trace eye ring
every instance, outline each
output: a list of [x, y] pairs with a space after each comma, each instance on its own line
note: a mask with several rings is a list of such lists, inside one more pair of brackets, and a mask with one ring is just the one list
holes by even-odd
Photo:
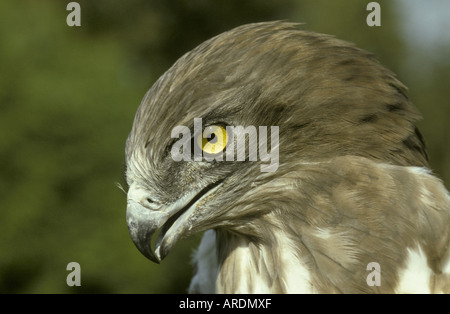
[[201, 148], [203, 152], [209, 155], [216, 155], [222, 153], [227, 145], [229, 140], [229, 137], [225, 128], [219, 125], [212, 125], [207, 127], [203, 130], [202, 134], [198, 135], [196, 141], [197, 145]]

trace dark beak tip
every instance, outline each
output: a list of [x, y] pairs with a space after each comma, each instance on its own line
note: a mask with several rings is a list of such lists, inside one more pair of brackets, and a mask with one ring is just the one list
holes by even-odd
[[153, 262], [157, 264], [160, 264], [162, 260], [158, 259], [157, 257], [151, 258], [147, 256], [147, 258], [151, 260]]
[[157, 258], [153, 253], [153, 255], [145, 254], [143, 253], [144, 256], [151, 261], [157, 264], [160, 264], [161, 260]]
[[138, 249], [141, 254], [151, 261], [159, 265], [162, 259], [158, 256], [159, 255], [154, 253], [149, 242], [148, 241], [148, 246], [144, 246], [143, 248], [140, 244], [142, 243], [135, 243], [136, 248]]
[[155, 257], [158, 261], [158, 265], [162, 260], [164, 260], [167, 255], [168, 255], [168, 251], [166, 247], [165, 247], [163, 243], [159, 243], [156, 248], [155, 251]]

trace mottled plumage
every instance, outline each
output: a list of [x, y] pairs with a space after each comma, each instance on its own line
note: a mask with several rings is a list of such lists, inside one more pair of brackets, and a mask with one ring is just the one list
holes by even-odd
[[[197, 272], [191, 283], [190, 292], [257, 293], [339, 293], [450, 292], [450, 197], [442, 183], [427, 170], [428, 164], [424, 141], [415, 123], [421, 116], [408, 99], [405, 86], [369, 53], [330, 36], [301, 30], [294, 24], [278, 22], [245, 25], [210, 39], [182, 57], [155, 83], [145, 96], [138, 110], [126, 148], [128, 195], [127, 221], [132, 239], [141, 252], [155, 262], [160, 262], [179, 239], [207, 230], [195, 257]], [[202, 118], [204, 125], [279, 126], [279, 168], [274, 172], [260, 172], [260, 161], [228, 162], [187, 161], [175, 162], [171, 157], [171, 129], [183, 124], [192, 129], [194, 118]], [[381, 265], [381, 286], [369, 286], [366, 281], [370, 261]], [[150, 238], [159, 231], [153, 251]]]

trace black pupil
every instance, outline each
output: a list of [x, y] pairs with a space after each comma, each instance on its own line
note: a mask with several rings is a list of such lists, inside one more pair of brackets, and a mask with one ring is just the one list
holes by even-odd
[[212, 133], [208, 139], [208, 142], [211, 143], [215, 143], [217, 141], [217, 137], [216, 137], [215, 133]]

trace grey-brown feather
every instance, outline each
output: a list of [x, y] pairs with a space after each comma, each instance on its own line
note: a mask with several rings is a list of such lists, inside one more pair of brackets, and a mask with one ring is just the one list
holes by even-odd
[[[156, 142], [151, 146], [163, 150], [168, 144], [167, 131], [178, 125], [190, 125], [195, 117], [203, 117], [206, 121], [227, 120], [236, 115], [246, 117], [247, 125], [282, 125], [280, 137], [291, 140], [293, 134], [299, 135], [297, 141], [283, 142], [284, 157], [289, 153], [299, 154], [303, 158], [316, 158], [323, 154], [341, 155], [352, 154], [402, 165], [427, 166], [427, 160], [423, 141], [414, 124], [421, 116], [406, 96], [406, 88], [390, 71], [385, 68], [369, 53], [350, 44], [327, 35], [298, 30], [293, 23], [259, 23], [240, 27], [207, 41], [182, 57], [161, 77], [144, 98], [142, 109], [138, 111], [132, 134], [140, 135], [130, 137], [130, 141], [141, 141], [140, 146], [150, 142]], [[157, 158], [162, 155], [156, 151], [150, 157]]]
[[[225, 178], [220, 192], [206, 200], [211, 208], [220, 208], [220, 212], [209, 212], [195, 231], [216, 228], [218, 275], [217, 292], [234, 292], [242, 282], [232, 253], [245, 244], [251, 254], [256, 271], [273, 292], [286, 292], [285, 276], [277, 249], [277, 230], [296, 241], [295, 253], [312, 273], [311, 284], [317, 292], [393, 292], [398, 281], [398, 271], [405, 263], [406, 249], [416, 242], [423, 245], [430, 267], [438, 276], [449, 250], [449, 198], [438, 179], [428, 176], [414, 176], [405, 166], [428, 167], [424, 139], [414, 124], [421, 116], [407, 97], [406, 87], [370, 53], [330, 36], [301, 30], [293, 23], [271, 22], [245, 25], [210, 39], [179, 59], [149, 90], [138, 109], [126, 149], [127, 177], [140, 182], [163, 203], [172, 201], [185, 194], [191, 186], [202, 186], [218, 177]], [[177, 125], [192, 126], [193, 118], [203, 118], [204, 125], [222, 122], [228, 125], [280, 126], [280, 168], [274, 173], [261, 173], [257, 163], [238, 162], [204, 166], [200, 163], [171, 163], [168, 148], [171, 142], [170, 130]], [[382, 260], [385, 281], [382, 287], [369, 288], [365, 281], [365, 264]], [[322, 240], [313, 235], [322, 228], [344, 235], [347, 242], [339, 243], [339, 239]], [[420, 197], [420, 184], [425, 184], [434, 198], [435, 208], [428, 208]], [[449, 286], [447, 278], [437, 280], [436, 286]], [[258, 290], [247, 280], [249, 292]]]
[[[233, 206], [254, 206], [258, 210], [270, 213], [239, 227], [236, 231], [260, 239], [256, 243], [274, 253], [271, 259], [265, 261], [271, 266], [260, 270], [265, 278], [267, 286], [275, 293], [290, 292], [283, 282], [283, 261], [276, 258], [279, 254], [279, 241], [273, 234], [284, 234], [292, 239], [296, 239], [296, 253], [312, 272], [311, 284], [318, 293], [393, 293], [398, 285], [399, 271], [406, 266], [407, 249], [420, 245], [425, 252], [429, 266], [434, 274], [431, 280], [436, 280], [434, 292], [444, 291], [448, 293], [450, 278], [448, 274], [443, 274], [443, 268], [449, 260], [450, 218], [450, 197], [440, 181], [430, 174], [417, 175], [407, 168], [374, 162], [364, 158], [346, 156], [312, 164], [295, 163], [282, 168], [278, 174], [245, 195], [245, 202]], [[218, 287], [221, 292], [232, 293], [239, 285], [232, 276], [235, 272], [229, 267], [236, 267], [232, 252], [239, 244], [240, 239], [221, 230], [217, 232], [218, 246], [222, 250], [217, 261], [222, 265], [220, 281]], [[383, 271], [383, 284], [379, 287], [368, 286], [365, 279], [368, 273], [365, 267], [371, 262], [381, 263]], [[333, 237], [326, 239], [317, 236], [319, 230], [328, 230]], [[424, 191], [430, 192], [430, 203], [423, 202]], [[252, 286], [247, 290], [254, 293], [257, 287]], [[230, 283], [237, 283], [229, 288]], [[283, 188], [290, 185], [294, 188]]]

